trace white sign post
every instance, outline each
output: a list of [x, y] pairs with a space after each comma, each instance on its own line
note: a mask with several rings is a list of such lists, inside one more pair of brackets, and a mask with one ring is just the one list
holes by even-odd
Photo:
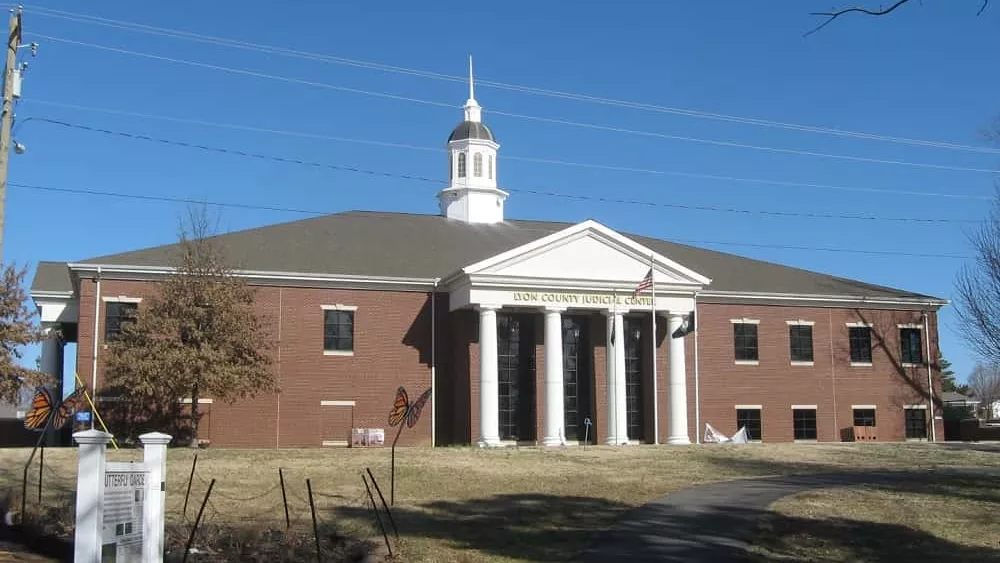
[[142, 462], [106, 462], [106, 445], [112, 438], [111, 434], [92, 429], [72, 435], [80, 445], [77, 495], [74, 563], [161, 563], [164, 542], [165, 470], [166, 446], [172, 437], [158, 432], [139, 436], [144, 446], [144, 458]]

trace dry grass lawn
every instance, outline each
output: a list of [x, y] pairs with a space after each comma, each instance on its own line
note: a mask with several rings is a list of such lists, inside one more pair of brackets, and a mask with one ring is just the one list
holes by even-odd
[[818, 562], [891, 561], [975, 562], [1000, 560], [1000, 489], [996, 485], [996, 478], [943, 478], [932, 484], [900, 483], [814, 490], [786, 497], [771, 505], [771, 513], [761, 519], [755, 553], [761, 559], [771, 561], [789, 560]]
[[[752, 476], [851, 469], [975, 467], [1000, 465], [1000, 453], [957, 450], [930, 444], [752, 444], [678, 447], [574, 448], [547, 450], [532, 448], [481, 450], [474, 448], [410, 448], [398, 450], [394, 515], [401, 539], [392, 546], [409, 561], [458, 562], [568, 561], [627, 510], [659, 496], [694, 484]], [[360, 474], [370, 467], [388, 501], [390, 496], [389, 449], [236, 450], [204, 450], [172, 449], [168, 451], [167, 518], [179, 522], [193, 522], [211, 479], [216, 481], [202, 521], [227, 526], [285, 525], [278, 469], [284, 470], [292, 527], [312, 532], [305, 479], [310, 479], [321, 526], [348, 534], [375, 537], [378, 533], [373, 515], [366, 507], [367, 498]], [[47, 449], [43, 477], [44, 504], [63, 503], [74, 487], [76, 452], [73, 448]], [[22, 470], [30, 450], [0, 450], [0, 489], [20, 488]], [[109, 461], [138, 460], [139, 451], [109, 451]], [[197, 465], [186, 512], [183, 508], [188, 476], [196, 453]], [[29, 502], [36, 503], [37, 456], [29, 480]], [[939, 496], [937, 501], [950, 503], [949, 497]]]

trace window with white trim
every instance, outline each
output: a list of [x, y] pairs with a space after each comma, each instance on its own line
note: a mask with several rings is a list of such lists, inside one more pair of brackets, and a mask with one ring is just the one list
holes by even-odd
[[806, 362], [810, 363], [814, 361], [813, 346], [813, 328], [810, 324], [798, 323], [794, 323], [789, 325], [790, 358], [792, 362]]
[[733, 322], [734, 340], [734, 356], [736, 361], [759, 361], [758, 340], [758, 324], [751, 322]]
[[736, 423], [737, 431], [741, 428], [746, 427], [748, 439], [752, 441], [762, 441], [762, 431], [761, 408], [737, 408], [736, 413]]
[[494, 158], [492, 154], [491, 154], [492, 155], [488, 155], [488, 178], [493, 180]]
[[119, 339], [125, 326], [135, 322], [138, 308], [138, 300], [108, 300], [105, 304], [105, 341], [114, 341]]
[[905, 439], [927, 439], [928, 435], [926, 409], [922, 407], [914, 407], [906, 406], [904, 410]]
[[483, 158], [481, 153], [478, 152], [473, 155], [473, 175], [476, 177], [482, 177], [483, 173]]
[[861, 363], [868, 364], [872, 363], [871, 327], [867, 326], [856, 326], [848, 326], [850, 355], [850, 361], [853, 363]]
[[457, 173], [457, 177], [462, 178], [466, 177], [466, 155], [463, 151], [458, 153]]
[[901, 356], [901, 362], [904, 364], [921, 364], [923, 360], [922, 355], [921, 340], [921, 332], [919, 328], [907, 327], [903, 327], [899, 329], [900, 336]]
[[353, 354], [354, 348], [354, 327], [356, 307], [350, 306], [335, 305], [333, 306], [323, 306], [324, 321], [323, 348], [325, 354], [336, 355], [341, 354], [346, 355]]
[[793, 425], [794, 439], [799, 440], [817, 440], [817, 417], [815, 408], [798, 408], [792, 410], [793, 416]]
[[876, 427], [876, 409], [872, 408], [853, 408], [853, 426], [861, 426]]

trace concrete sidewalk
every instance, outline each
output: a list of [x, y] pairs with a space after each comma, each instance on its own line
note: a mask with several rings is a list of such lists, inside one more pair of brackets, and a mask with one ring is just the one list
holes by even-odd
[[811, 489], [840, 486], [888, 483], [904, 478], [912, 482], [923, 479], [933, 480], [939, 474], [999, 475], [998, 471], [941, 471], [852, 472], [743, 479], [703, 485], [673, 493], [629, 512], [616, 526], [599, 536], [579, 560], [583, 563], [629, 562], [638, 563], [671, 561], [698, 562], [727, 562], [750, 561], [749, 549], [757, 528], [758, 518], [767, 511], [770, 504], [786, 496]]

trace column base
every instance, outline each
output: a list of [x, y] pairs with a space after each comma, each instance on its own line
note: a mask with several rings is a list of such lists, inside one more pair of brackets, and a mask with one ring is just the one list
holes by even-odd
[[564, 440], [560, 437], [547, 437], [542, 439], [541, 444], [543, 446], [549, 447], [558, 446], [562, 446], [566, 445]]
[[626, 440], [622, 441], [613, 437], [605, 440], [605, 445], [614, 446], [622, 446], [629, 445], [629, 442]]
[[669, 445], [690, 445], [691, 442], [688, 436], [673, 436], [668, 438], [667, 443]]
[[490, 448], [501, 447], [505, 444], [498, 439], [480, 439], [476, 444], [481, 448]]

